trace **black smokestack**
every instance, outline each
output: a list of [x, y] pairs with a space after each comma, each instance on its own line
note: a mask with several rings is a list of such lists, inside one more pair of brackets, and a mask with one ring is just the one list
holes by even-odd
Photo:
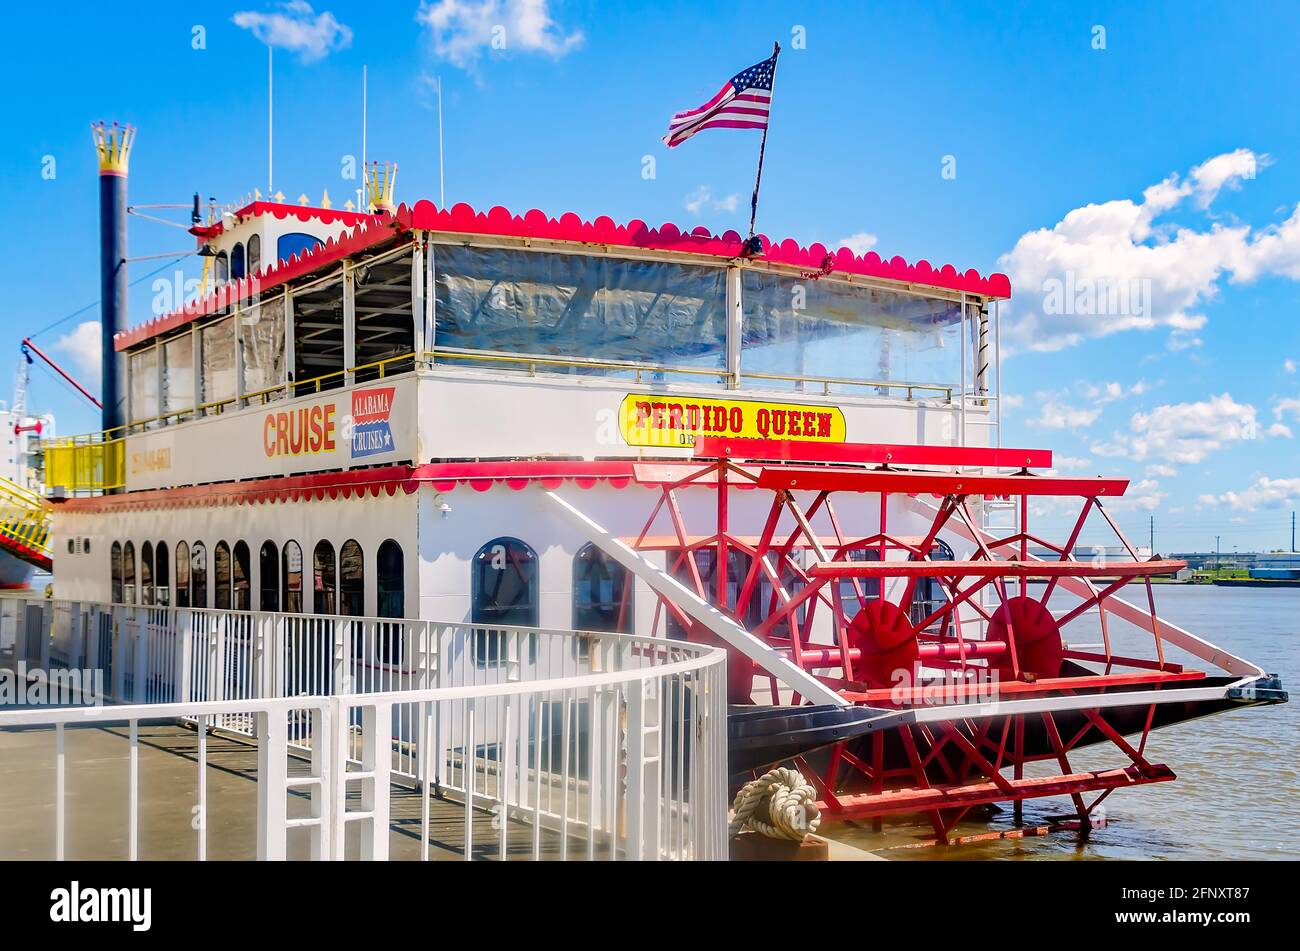
[[133, 126], [91, 124], [98, 156], [100, 209], [102, 373], [101, 393], [103, 430], [113, 430], [124, 425], [126, 396], [123, 383], [122, 361], [114, 349], [114, 336], [127, 327], [127, 180], [129, 157], [135, 134]]

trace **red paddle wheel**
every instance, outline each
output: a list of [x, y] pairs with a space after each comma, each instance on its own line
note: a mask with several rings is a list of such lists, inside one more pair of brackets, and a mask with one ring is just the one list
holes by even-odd
[[[1168, 714], [1169, 702], [1187, 699], [1202, 687], [1222, 698], [1223, 683], [1263, 672], [1156, 618], [1151, 578], [1186, 567], [1182, 561], [1141, 559], [1103, 507], [1103, 500], [1124, 495], [1127, 480], [1033, 474], [1051, 464], [1048, 451], [910, 446], [832, 445], [699, 438], [694, 464], [637, 464], [635, 479], [660, 491], [640, 536], [622, 541], [641, 552], [664, 551], [668, 571], [691, 590], [722, 609], [775, 653], [833, 689], [843, 701], [878, 709], [880, 728], [796, 761], [819, 788], [822, 809], [833, 818], [872, 818], [913, 812], [928, 817], [938, 842], [948, 842], [954, 825], [974, 806], [1029, 798], [1069, 795], [1085, 830], [1090, 812], [1115, 789], [1174, 779], [1170, 768], [1149, 762], [1144, 751], [1152, 727], [1196, 714]], [[731, 703], [799, 704], [774, 661], [766, 668], [731, 648]], [[1054, 544], [1029, 529], [1030, 501], [1045, 498], [1078, 507], [1068, 539]], [[1128, 555], [1121, 561], [1077, 561], [1073, 550], [1089, 517], [1105, 522]], [[655, 609], [669, 636], [716, 639], [715, 635], [662, 594]], [[1070, 763], [1071, 752], [1104, 743], [1120, 755], [1115, 769], [1077, 770]], [[1164, 644], [1169, 641], [1237, 676], [1215, 678], [1166, 660]], [[981, 526], [982, 506], [1015, 499], [1019, 525], [1003, 532]], [[1136, 649], [1130, 630], [1120, 651], [1110, 626], [1115, 617], [1142, 633]], [[732, 510], [743, 491], [749, 535], [735, 529]], [[1115, 597], [1128, 584], [1141, 587], [1145, 609]], [[688, 511], [711, 511], [710, 524], [688, 525]], [[1051, 763], [1053, 773], [1026, 778], [1027, 765]], [[699, 492], [712, 493], [714, 503], [700, 507]]]

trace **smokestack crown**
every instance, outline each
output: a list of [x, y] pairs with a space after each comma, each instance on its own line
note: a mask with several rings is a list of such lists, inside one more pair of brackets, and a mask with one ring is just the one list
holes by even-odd
[[120, 126], [115, 121], [110, 127], [102, 121], [91, 124], [93, 138], [97, 154], [100, 174], [127, 175], [131, 148], [133, 144], [136, 130], [130, 125]]

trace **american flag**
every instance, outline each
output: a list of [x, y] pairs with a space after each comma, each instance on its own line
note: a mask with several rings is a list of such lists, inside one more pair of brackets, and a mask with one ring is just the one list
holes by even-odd
[[770, 58], [752, 66], [732, 77], [712, 99], [698, 108], [678, 113], [671, 118], [667, 135], [662, 138], [669, 148], [677, 146], [702, 130], [712, 128], [767, 129], [777, 55]]

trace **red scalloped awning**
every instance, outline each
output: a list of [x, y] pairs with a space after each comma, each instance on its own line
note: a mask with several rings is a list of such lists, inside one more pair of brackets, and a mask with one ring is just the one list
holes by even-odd
[[[668, 222], [655, 229], [636, 219], [620, 226], [604, 215], [589, 222], [570, 212], [553, 219], [536, 208], [519, 217], [499, 205], [482, 214], [463, 202], [449, 209], [439, 209], [431, 202], [423, 199], [411, 207], [402, 204], [394, 214], [360, 214], [255, 201], [238, 214], [273, 214], [281, 219], [293, 214], [301, 220], [343, 221], [353, 228], [339, 237], [285, 261], [275, 261], [258, 274], [231, 283], [173, 313], [131, 328], [115, 336], [115, 349], [119, 352], [225, 308], [230, 302], [248, 298], [255, 282], [261, 292], [314, 272], [347, 257], [391, 240], [396, 234], [417, 230], [536, 239], [693, 254], [729, 259], [742, 255], [745, 240], [734, 230], [717, 236], [702, 226], [687, 232]], [[1005, 274], [993, 273], [986, 277], [971, 269], [961, 273], [948, 263], [937, 269], [924, 259], [912, 264], [897, 256], [886, 261], [873, 251], [860, 256], [845, 247], [833, 252], [819, 242], [803, 247], [791, 238], [777, 243], [763, 237], [762, 260], [796, 267], [819, 274], [844, 273], [973, 294], [987, 298], [1008, 299], [1011, 295], [1010, 281]]]
[[[437, 463], [414, 466], [395, 466], [163, 489], [142, 490], [120, 494], [68, 499], [57, 502], [62, 512], [95, 512], [204, 507], [371, 497], [413, 493], [424, 482], [439, 492], [448, 492], [461, 485], [483, 492], [501, 484], [518, 491], [536, 482], [547, 488], [556, 488], [567, 482], [588, 489], [600, 482], [621, 489], [633, 481], [635, 461], [542, 461]], [[698, 469], [698, 464], [682, 464], [683, 470]]]

